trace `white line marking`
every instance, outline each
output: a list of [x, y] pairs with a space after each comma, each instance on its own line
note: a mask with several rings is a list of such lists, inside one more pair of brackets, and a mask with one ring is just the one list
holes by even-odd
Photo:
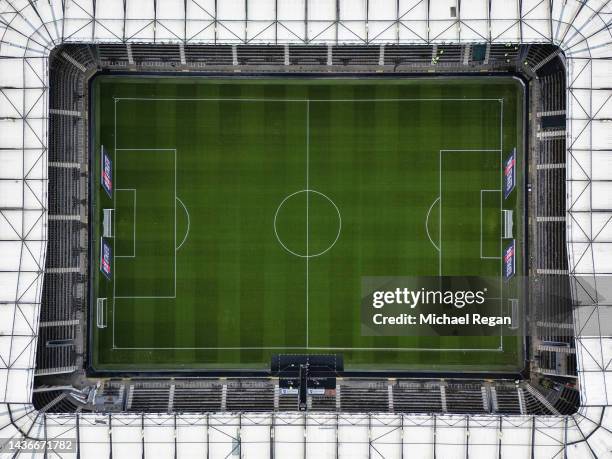
[[[176, 203], [177, 199], [176, 194], [177, 160], [177, 148], [117, 148], [116, 151], [149, 151], [174, 152], [174, 224], [174, 292], [173, 296], [116, 296], [114, 291], [114, 298], [176, 298], [177, 271], [176, 248], [176, 223], [177, 207]], [[124, 256], [119, 258], [125, 258]]]
[[177, 261], [176, 246], [177, 234], [176, 236], [177, 228], [177, 208], [176, 204], [177, 196], [177, 151], [178, 150], [174, 149], [174, 243], [173, 247], [175, 248], [174, 253], [174, 297], [178, 296], [177, 295]]
[[[503, 252], [503, 193], [500, 193], [500, 259], [500, 316], [503, 315], [503, 300], [504, 294], [503, 289], [504, 285], [503, 272], [504, 274], [503, 256], [501, 256]], [[503, 163], [503, 98], [499, 99], [500, 105], [500, 143], [499, 154], [500, 162], [499, 166], [500, 172], [500, 189], [503, 189], [504, 180], [503, 179], [504, 170]], [[500, 327], [500, 350], [503, 350], [503, 327]]]
[[291, 346], [283, 347], [278, 346], [276, 347], [117, 347], [114, 349], [125, 350], [300, 350], [335, 351], [385, 351], [418, 352], [422, 351], [431, 352], [438, 352], [442, 351], [451, 352], [464, 352], [468, 351], [479, 352], [502, 352], [501, 348], [476, 348], [472, 349], [468, 348], [412, 348], [408, 347], [396, 348], [379, 348], [357, 347], [321, 347], [311, 346], [307, 348]]
[[442, 241], [443, 243], [442, 234], [442, 177], [442, 153], [445, 152], [499, 152], [501, 156], [501, 149], [440, 149], [439, 152], [439, 194], [440, 198], [439, 219], [440, 228], [439, 231], [439, 244], [440, 248], [439, 253], [439, 276], [442, 276]]
[[490, 192], [496, 192], [501, 193], [502, 190], [492, 189], [481, 189], [480, 192], [480, 259], [500, 259], [502, 256], [484, 256], [483, 253], [483, 193]]
[[115, 100], [136, 101], [222, 101], [247, 102], [296, 102], [300, 103], [309, 102], [391, 102], [414, 101], [458, 101], [462, 102], [469, 101], [500, 101], [496, 98], [417, 98], [373, 99], [287, 99], [265, 98], [160, 98], [152, 97], [148, 98], [144, 97], [137, 98], [123, 97]]
[[[309, 247], [309, 199], [310, 193], [306, 191], [306, 349], [309, 345], [309, 260], [310, 256]], [[309, 190], [309, 123], [310, 103], [308, 100], [306, 103], [306, 190]]]
[[175, 296], [117, 296], [114, 298], [123, 299], [174, 299], [177, 297]]
[[136, 245], [137, 241], [136, 236], [136, 226], [137, 204], [137, 191], [138, 190], [134, 189], [133, 220], [133, 252], [134, 258], [136, 255]]
[[440, 201], [440, 195], [431, 205], [428, 210], [426, 217], [425, 224], [426, 233], [431, 243], [436, 249], [436, 250], [440, 251], [440, 247], [437, 245], [435, 243], [431, 237], [429, 231], [428, 225], [430, 213], [433, 208], [438, 201]]
[[[123, 191], [129, 191], [133, 192], [133, 248], [132, 255], [114, 255], [118, 258], [136, 258], [136, 222], [137, 190], [133, 188], [121, 188], [123, 189], [116, 188], [115, 193]], [[115, 241], [117, 240], [116, 233], [115, 235]]]
[[439, 232], [438, 230], [439, 236], [438, 240], [439, 242], [439, 251], [438, 249], [439, 254], [438, 258], [439, 260], [439, 276], [442, 276], [442, 149], [439, 152]]
[[[500, 137], [503, 137], [503, 99], [475, 98], [417, 98], [395, 99], [277, 99], [255, 98], [114, 98], [115, 103], [114, 126], [115, 134], [114, 139], [115, 143], [114, 164], [116, 179], [116, 152], [124, 150], [127, 151], [147, 151], [151, 150], [170, 151], [175, 151], [175, 248], [176, 246], [176, 200], [178, 199], [176, 195], [176, 180], [177, 168], [176, 149], [151, 149], [147, 148], [135, 149], [117, 149], [117, 119], [116, 108], [118, 100], [123, 100], [144, 101], [148, 100], [163, 101], [226, 101], [263, 102], [307, 102], [308, 107], [310, 102], [390, 102], [415, 101], [500, 101], [502, 106], [500, 123], [501, 129]], [[150, 299], [171, 298], [176, 298], [176, 254], [175, 257], [175, 277], [174, 281], [175, 285], [175, 296], [171, 297], [124, 297], [115, 295], [115, 272], [113, 272], [113, 349], [138, 350], [196, 350], [198, 349], [205, 350], [288, 350], [292, 349], [299, 350], [307, 349], [316, 350], [361, 351], [398, 351], [402, 352], [409, 351], [426, 352], [430, 351], [435, 352], [444, 351], [455, 352], [453, 351], [462, 352], [468, 351], [479, 352], [499, 352], [503, 351], [503, 336], [501, 337], [501, 344], [499, 348], [487, 349], [469, 349], [463, 348], [459, 349], [441, 348], [368, 348], [350, 347], [346, 348], [340, 347], [308, 347], [306, 348], [296, 347], [190, 347], [178, 348], [180, 347], [141, 347], [127, 348], [115, 346], [114, 314], [115, 308], [115, 298], [146, 298]], [[498, 150], [440, 150], [439, 171], [439, 187], [440, 195], [438, 199], [440, 203], [440, 207], [439, 211], [440, 217], [439, 221], [440, 225], [439, 232], [440, 245], [439, 250], [439, 262], [440, 276], [442, 273], [442, 266], [441, 262], [442, 250], [442, 207], [441, 194], [442, 180], [441, 182], [442, 172], [441, 168], [442, 162], [442, 157], [441, 153], [444, 151], [499, 151], [502, 158], [502, 147]], [[310, 256], [307, 249], [307, 263]], [[500, 237], [500, 243], [503, 248], [503, 241]], [[308, 157], [307, 155], [307, 175], [308, 173]], [[500, 280], [503, 287], [503, 281], [500, 275]], [[315, 191], [306, 189], [300, 191]], [[114, 194], [114, 203], [116, 203], [116, 197]], [[307, 224], [307, 238], [308, 236], [308, 222]], [[113, 224], [116, 225], [116, 218]], [[114, 251], [113, 252], [113, 258], [115, 258]], [[339, 215], [339, 211], [335, 205]]]
[[190, 228], [190, 215], [185, 205], [180, 198], [179, 199], [177, 195], [176, 199], [181, 205], [184, 209], [187, 216], [187, 229], [184, 237], [182, 241], [176, 249], [177, 250], [179, 250], [185, 242], [186, 241], [189, 234]]
[[[128, 349], [115, 346], [115, 309], [116, 299], [176, 299], [177, 270], [176, 245], [176, 222], [177, 208], [176, 204], [177, 198], [176, 194], [177, 166], [177, 148], [117, 148], [116, 121], [116, 108], [118, 99], [115, 99], [115, 141], [114, 162], [113, 166], [115, 170], [114, 175], [116, 187], [117, 183], [116, 176], [117, 164], [117, 151], [160, 151], [164, 152], [169, 151], [174, 151], [174, 248], [174, 296], [116, 296], [116, 284], [115, 279], [116, 267], [115, 258], [122, 258], [115, 256], [115, 250], [113, 250], [113, 310], [112, 314], [113, 318], [112, 333], [112, 349]], [[115, 212], [116, 214], [116, 191], [120, 190], [116, 188], [113, 194]], [[112, 225], [116, 226], [116, 217]], [[116, 229], [112, 230], [116, 235]]]
[[[328, 252], [337, 242], [340, 236], [342, 228], [342, 220], [339, 208], [337, 206], [331, 198], [324, 194], [316, 190], [304, 189], [290, 194], [283, 199], [277, 208], [275, 213], [273, 225], [274, 227], [274, 232], [278, 242], [286, 251], [295, 256], [301, 258], [313, 258], [321, 256]], [[298, 253], [288, 248], [283, 242], [277, 231], [277, 221], [280, 210], [286, 201], [287, 201], [292, 197], [301, 193], [313, 193], [321, 196], [330, 202], [335, 209], [338, 216], [339, 225], [335, 240], [323, 251], [313, 254], [304, 254]]]
[[[115, 245], [113, 240], [113, 295], [112, 318], [113, 325], [112, 326], [112, 348], [115, 349], [115, 320], [116, 276], [116, 266]], [[117, 112], [117, 98], [114, 101], [114, 141], [113, 164], [113, 178], [116, 186], [117, 182]], [[115, 213], [113, 223], [113, 234], [116, 235], [116, 193], [113, 193], [113, 209], [115, 209]]]

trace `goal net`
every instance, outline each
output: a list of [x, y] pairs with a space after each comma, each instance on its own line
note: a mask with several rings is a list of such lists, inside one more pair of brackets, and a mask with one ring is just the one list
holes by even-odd
[[114, 237], [113, 230], [113, 209], [103, 209], [103, 236], [106, 237]]
[[96, 306], [96, 322], [97, 328], [106, 328], [107, 325], [106, 320], [106, 298], [98, 298]]

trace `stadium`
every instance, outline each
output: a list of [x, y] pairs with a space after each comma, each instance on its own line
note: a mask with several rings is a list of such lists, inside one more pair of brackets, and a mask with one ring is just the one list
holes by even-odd
[[[609, 283], [612, 233], [612, 136], [612, 5], [606, 1], [243, 0], [231, 3], [212, 0], [0, 1], [0, 453], [68, 457], [574, 457], [611, 457], [612, 431], [609, 396], [612, 347]], [[412, 314], [430, 302], [441, 302], [445, 291], [458, 312], [482, 306], [456, 329], [459, 319], [442, 306], [430, 314]]]

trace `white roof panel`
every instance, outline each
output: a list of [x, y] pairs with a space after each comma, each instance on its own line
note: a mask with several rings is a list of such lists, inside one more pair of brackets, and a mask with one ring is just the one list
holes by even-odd
[[[243, 0], [225, 3], [212, 0], [151, 0], [59, 1], [0, 0], [0, 228], [0, 401], [12, 404], [0, 408], [0, 436], [16, 435], [15, 425], [37, 434], [44, 432], [43, 424], [30, 405], [46, 234], [47, 114], [47, 57], [52, 47], [62, 41], [87, 42], [175, 42], [185, 40], [201, 43], [355, 43], [451, 43], [492, 40], [497, 43], [552, 40], [565, 50], [568, 73], [568, 162], [567, 166], [568, 250], [571, 273], [612, 273], [612, 185], [612, 127], [609, 121], [612, 117], [612, 48], [609, 27], [612, 11], [609, 0], [576, 1], [502, 0], [444, 1], [440, 4], [415, 0], [283, 0]], [[338, 452], [353, 457], [381, 454], [386, 457], [399, 457], [401, 442], [405, 456], [431, 457], [435, 454], [443, 457], [494, 456], [511, 457], [552, 457], [564, 448], [568, 457], [604, 456], [610, 443], [611, 410], [600, 407], [609, 405], [611, 333], [604, 325], [610, 322], [611, 293], [595, 277], [591, 284], [598, 285], [599, 303], [576, 310], [576, 317], [583, 333], [594, 338], [577, 340], [582, 407], [579, 415], [568, 418], [504, 417], [501, 421], [491, 416], [339, 415]], [[208, 426], [204, 417], [147, 416], [142, 429], [142, 417], [120, 414], [109, 416], [79, 415], [81, 457], [109, 457], [111, 440], [114, 455], [141, 456], [143, 438], [145, 456], [174, 457], [175, 432], [178, 452], [195, 456], [227, 456], [235, 452], [239, 439], [245, 444], [239, 449], [244, 457], [268, 457], [272, 447], [277, 456], [335, 457], [336, 451], [336, 415], [298, 414], [275, 415], [273, 447], [269, 437], [272, 415], [211, 414]], [[74, 436], [74, 427], [63, 430], [62, 423], [74, 426], [75, 416], [47, 415], [47, 435]], [[456, 6], [458, 18], [451, 18], [451, 6]], [[304, 452], [304, 434], [309, 441]]]
[[186, 416], [179, 416], [177, 419], [177, 438], [177, 457], [197, 457], [201, 452], [206, 450], [206, 434], [207, 426], [205, 422], [198, 418], [194, 418]]
[[[219, 20], [232, 22], [243, 21], [246, 19], [246, 0], [237, 0], [230, 2], [217, 2], [217, 17]], [[269, 0], [264, 0], [264, 4], [269, 4]], [[244, 28], [244, 24], [242, 24], [242, 28]]]
[[185, 17], [185, 4], [184, 0], [165, 0], [165, 1], [157, 3], [157, 13], [156, 15], [159, 20], [169, 21], [174, 20], [183, 20]]

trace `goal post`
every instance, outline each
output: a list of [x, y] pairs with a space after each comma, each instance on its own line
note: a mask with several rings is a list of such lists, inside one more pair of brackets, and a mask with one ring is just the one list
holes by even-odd
[[96, 324], [97, 328], [107, 328], [106, 315], [106, 298], [98, 298], [96, 305]]
[[508, 299], [510, 307], [510, 312], [512, 324], [509, 328], [511, 329], [509, 330], [515, 330], [519, 329], [520, 324], [519, 321], [519, 300], [514, 298]]
[[513, 239], [513, 210], [502, 209], [503, 217], [503, 239]]
[[103, 209], [103, 236], [110, 238], [114, 237], [113, 228], [113, 214], [114, 209]]

